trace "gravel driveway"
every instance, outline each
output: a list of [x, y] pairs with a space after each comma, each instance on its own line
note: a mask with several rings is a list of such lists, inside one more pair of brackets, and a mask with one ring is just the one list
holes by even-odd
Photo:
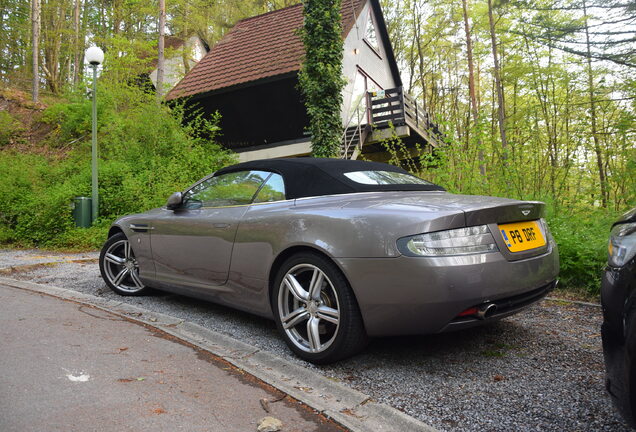
[[[629, 430], [614, 410], [604, 388], [604, 370], [600, 337], [601, 307], [546, 300], [522, 313], [486, 327], [441, 335], [377, 339], [360, 355], [333, 365], [318, 367], [304, 362], [292, 356], [278, 334], [273, 322], [217, 305], [170, 294], [159, 293], [155, 296], [124, 298], [112, 293], [101, 279], [96, 261], [97, 253], [73, 254], [53, 254], [35, 250], [31, 251], [0, 250], [0, 268], [53, 261], [57, 264], [13, 272], [4, 276], [63, 287], [98, 296], [121, 300], [154, 311], [176, 316], [238, 339], [315, 370], [332, 379], [343, 382], [441, 430], [452, 431], [623, 431]], [[93, 258], [93, 262], [75, 261]]]

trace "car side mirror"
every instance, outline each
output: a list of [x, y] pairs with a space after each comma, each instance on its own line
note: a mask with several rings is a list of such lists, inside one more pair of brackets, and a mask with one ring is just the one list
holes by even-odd
[[183, 200], [183, 196], [182, 192], [175, 192], [168, 198], [166, 207], [170, 210], [174, 210], [178, 208], [182, 205]]

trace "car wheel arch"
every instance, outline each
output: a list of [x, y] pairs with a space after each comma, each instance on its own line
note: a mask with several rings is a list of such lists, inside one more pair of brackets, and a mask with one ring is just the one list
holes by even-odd
[[125, 234], [122, 228], [117, 225], [112, 225], [114, 226], [111, 226], [108, 233], [107, 238], [109, 238], [115, 235], [116, 234], [120, 233], [120, 232]]
[[[305, 252], [314, 253], [327, 259], [335, 265], [342, 274], [351, 287], [351, 283], [346, 273], [335, 259], [322, 250], [318, 248], [306, 245], [295, 245], [297, 246], [292, 246], [280, 252], [274, 260], [270, 268], [268, 279], [268, 297], [271, 310], [273, 311], [273, 298], [272, 294], [274, 289], [274, 283], [279, 270], [287, 259], [294, 255]], [[355, 291], [352, 286], [353, 295], [359, 306], [359, 303]]]

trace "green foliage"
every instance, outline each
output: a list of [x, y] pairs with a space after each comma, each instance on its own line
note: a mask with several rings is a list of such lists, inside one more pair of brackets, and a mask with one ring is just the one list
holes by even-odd
[[607, 260], [607, 246], [611, 224], [617, 219], [618, 214], [601, 209], [591, 210], [585, 212], [554, 215], [548, 215], [547, 220], [552, 233], [559, 247], [560, 259], [560, 287], [570, 290], [585, 289], [590, 295], [597, 296], [600, 292], [600, 281], [602, 272]]
[[9, 112], [5, 111], [0, 111], [0, 148], [10, 143], [13, 136], [20, 130], [20, 126]]
[[91, 175], [90, 110], [84, 110], [85, 101], [79, 99], [52, 107], [46, 113], [47, 121], [56, 123], [62, 137], [79, 137], [66, 157], [57, 160], [34, 154], [23, 154], [6, 150], [0, 153], [0, 194], [3, 198], [3, 205], [0, 209], [0, 242], [28, 246], [62, 247], [68, 249], [101, 246], [110, 223], [119, 216], [161, 206], [173, 191], [182, 190], [201, 177], [234, 161], [234, 157], [214, 143], [214, 133], [219, 129], [209, 120], [198, 118], [193, 122], [209, 135], [206, 139], [200, 130], [182, 126], [183, 109], [170, 110], [166, 106], [157, 105], [153, 97], [136, 88], [118, 85], [100, 87], [98, 91], [102, 100], [98, 126], [98, 144], [100, 151], [99, 176], [100, 216], [94, 227], [86, 230], [74, 228], [70, 205], [74, 196], [91, 196]]
[[337, 155], [342, 137], [342, 120], [340, 115], [342, 103], [342, 90], [346, 82], [342, 75], [343, 41], [340, 9], [341, 5], [341, 0], [306, 0], [304, 4], [304, 28], [301, 34], [305, 49], [306, 55], [299, 77], [299, 81], [310, 122], [308, 129], [311, 135], [312, 145], [312, 155], [318, 157], [331, 157]]
[[60, 147], [70, 142], [83, 138], [89, 137], [91, 132], [91, 120], [92, 104], [90, 99], [72, 93], [73, 103], [61, 103], [52, 105], [44, 110], [41, 121], [55, 127], [49, 136], [47, 144], [53, 147]]
[[101, 247], [107, 237], [110, 224], [108, 223], [101, 223], [88, 228], [80, 228], [72, 227], [61, 233], [52, 241], [49, 244], [50, 246], [68, 251], [84, 251]]
[[[151, 71], [156, 67], [157, 53], [157, 40], [132, 39], [121, 35], [115, 35], [108, 39], [109, 48], [105, 53], [104, 66], [107, 72], [104, 77], [113, 83], [118, 82], [132, 83], [140, 79], [140, 76]], [[92, 80], [92, 68], [89, 73]]]

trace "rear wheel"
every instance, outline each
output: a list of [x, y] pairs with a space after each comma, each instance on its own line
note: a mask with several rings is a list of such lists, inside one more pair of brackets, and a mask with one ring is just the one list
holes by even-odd
[[312, 363], [321, 364], [330, 363], [355, 354], [366, 345], [367, 337], [357, 302], [345, 277], [335, 265], [325, 257], [314, 253], [299, 253], [289, 258], [281, 267], [276, 277], [272, 301], [277, 325], [289, 347], [300, 357]]
[[99, 263], [101, 275], [108, 286], [115, 292], [121, 295], [129, 296], [146, 294], [149, 289], [143, 284], [139, 278], [139, 266], [131, 247], [130, 243], [125, 235], [121, 232], [112, 236], [107, 240], [102, 249], [100, 254]]

